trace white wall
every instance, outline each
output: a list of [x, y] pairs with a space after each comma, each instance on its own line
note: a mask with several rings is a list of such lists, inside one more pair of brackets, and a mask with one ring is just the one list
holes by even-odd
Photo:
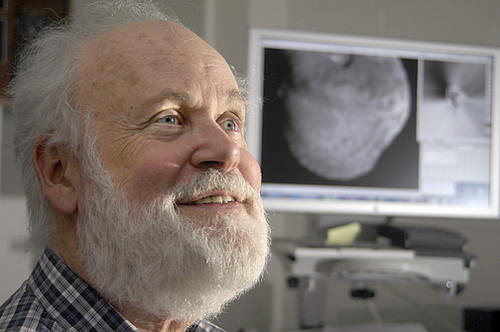
[[0, 205], [1, 224], [0, 231], [0, 303], [3, 303], [19, 286], [21, 281], [25, 279], [30, 273], [32, 266], [32, 259], [30, 255], [26, 253], [24, 244], [26, 231], [24, 199], [22, 193], [19, 173], [13, 161], [14, 157], [12, 146], [11, 124], [9, 114], [7, 109], [0, 105]]
[[[487, 0], [295, 0], [170, 0], [165, 2], [180, 18], [182, 22], [209, 40], [240, 73], [247, 72], [247, 35], [249, 27], [264, 27], [416, 40], [495, 46], [500, 46], [500, 1]], [[469, 237], [469, 247], [479, 258], [479, 263], [472, 273], [471, 280], [465, 292], [457, 298], [444, 299], [428, 288], [415, 285], [396, 285], [389, 287], [380, 287], [377, 301], [386, 317], [398, 315], [405, 321], [425, 321], [431, 331], [457, 330], [460, 325], [460, 312], [462, 305], [499, 304], [500, 288], [496, 287], [496, 281], [500, 279], [500, 268], [497, 262], [500, 251], [500, 222], [496, 220], [427, 220], [405, 219], [396, 222], [438, 225], [461, 232]], [[219, 318], [219, 322], [231, 332], [235, 332], [240, 328], [254, 328], [262, 332], [294, 328], [296, 324], [296, 292], [285, 287], [283, 270], [280, 262], [273, 257], [266, 278], [261, 285], [236, 302]], [[3, 218], [0, 233], [0, 303], [6, 298], [28, 274], [31, 258], [23, 255], [19, 245], [24, 231], [22, 197], [2, 194], [0, 198], [0, 209]], [[333, 281], [330, 286], [327, 319], [331, 322], [352, 322], [370, 319], [363, 304], [350, 300], [347, 295], [348, 288], [344, 283]], [[300, 236], [309, 232], [312, 217], [304, 215], [279, 214], [270, 216], [275, 236]], [[89, 0], [80, 0], [72, 2], [76, 17], [80, 6]], [[2, 142], [1, 158], [10, 158], [8, 150]], [[331, 216], [339, 220], [345, 220], [338, 216]]]

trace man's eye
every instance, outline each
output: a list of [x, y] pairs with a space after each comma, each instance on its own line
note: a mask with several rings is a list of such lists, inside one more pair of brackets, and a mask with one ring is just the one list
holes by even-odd
[[230, 131], [234, 131], [238, 129], [238, 125], [237, 125], [236, 121], [232, 120], [224, 120], [221, 125], [222, 129]]
[[173, 115], [166, 115], [161, 118], [160, 118], [158, 122], [160, 123], [172, 125], [176, 125], [179, 124], [179, 121], [177, 117]]

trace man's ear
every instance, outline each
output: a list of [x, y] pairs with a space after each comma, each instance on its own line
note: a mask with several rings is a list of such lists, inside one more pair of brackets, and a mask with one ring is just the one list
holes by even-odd
[[52, 205], [54, 209], [65, 215], [71, 215], [77, 211], [77, 196], [76, 187], [78, 179], [77, 164], [75, 160], [67, 150], [67, 148], [61, 145], [47, 145], [48, 137], [40, 137], [35, 144], [32, 157], [36, 173], [43, 192]]

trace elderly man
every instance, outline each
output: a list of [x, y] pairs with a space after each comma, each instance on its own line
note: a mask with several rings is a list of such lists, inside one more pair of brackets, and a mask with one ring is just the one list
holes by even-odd
[[22, 166], [33, 243], [47, 247], [31, 276], [0, 309], [0, 331], [223, 331], [205, 320], [215, 315], [231, 300], [253, 286], [261, 277], [269, 252], [268, 227], [258, 194], [261, 178], [259, 166], [247, 150], [244, 136], [245, 102], [234, 75], [221, 55], [192, 32], [165, 17], [151, 3], [124, 0], [91, 5], [77, 22], [48, 29], [27, 47], [9, 91], [16, 123], [16, 150]]

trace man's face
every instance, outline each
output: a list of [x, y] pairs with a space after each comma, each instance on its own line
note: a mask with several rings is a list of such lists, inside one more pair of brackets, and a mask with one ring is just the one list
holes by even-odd
[[[247, 150], [244, 135], [245, 108], [234, 76], [223, 58], [207, 44], [187, 30], [171, 23], [159, 22], [147, 22], [120, 27], [90, 41], [83, 58], [79, 99], [89, 103], [95, 111], [101, 139], [97, 145], [105, 166], [111, 171], [119, 185], [133, 201], [148, 202], [173, 185], [186, 182], [196, 174], [210, 168], [215, 168], [225, 173], [240, 173], [258, 192], [261, 178], [259, 165]], [[248, 213], [242, 197], [238, 197], [229, 192], [207, 192], [198, 197], [187, 197], [177, 202], [182, 214], [193, 217], [227, 211], [237, 214]], [[208, 198], [214, 200], [213, 204], [199, 204]], [[231, 202], [221, 204], [221, 197]]]
[[215, 313], [229, 300], [251, 286], [259, 279], [268, 256], [268, 227], [258, 193], [260, 186], [260, 168], [247, 150], [243, 134], [245, 110], [235, 79], [222, 57], [197, 37], [179, 26], [164, 22], [144, 22], [121, 27], [91, 40], [83, 49], [76, 99], [88, 104], [94, 111], [93, 123], [98, 131], [94, 156], [91, 149], [85, 149], [84, 188], [80, 189], [78, 202], [77, 233], [81, 254], [86, 264], [91, 283], [118, 307], [127, 306], [160, 316], [167, 313], [181, 319], [192, 319]]

